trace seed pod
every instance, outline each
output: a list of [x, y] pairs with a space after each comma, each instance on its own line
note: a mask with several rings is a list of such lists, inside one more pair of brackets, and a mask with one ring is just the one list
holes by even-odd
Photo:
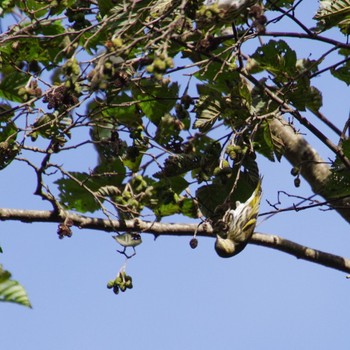
[[300, 170], [298, 167], [293, 167], [291, 170], [291, 175], [296, 176], [299, 174]]
[[198, 246], [198, 242], [197, 237], [196, 239], [195, 237], [191, 239], [189, 245], [190, 243], [190, 247], [193, 249], [194, 249]]
[[113, 280], [109, 280], [111, 281], [108, 281], [107, 286], [108, 289], [110, 289], [114, 288], [115, 285]]

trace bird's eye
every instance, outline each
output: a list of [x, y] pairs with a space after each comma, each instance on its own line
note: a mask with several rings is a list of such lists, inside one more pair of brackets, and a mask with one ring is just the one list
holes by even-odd
[[132, 236], [132, 240], [139, 240], [141, 238], [140, 234], [136, 233], [133, 233]]

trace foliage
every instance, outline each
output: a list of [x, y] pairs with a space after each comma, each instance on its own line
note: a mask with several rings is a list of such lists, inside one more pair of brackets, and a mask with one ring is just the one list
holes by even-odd
[[[150, 0], [128, 1], [85, 0], [39, 1], [31, 0], [24, 2], [3, 1], [0, 14], [9, 25], [0, 38], [0, 171], [16, 160], [24, 162], [34, 170], [37, 180], [35, 194], [50, 202], [56, 212], [65, 209], [82, 213], [102, 211], [108, 218], [133, 219], [152, 214], [156, 221], [176, 213], [197, 219], [202, 214], [214, 221], [220, 218], [220, 205], [225, 202], [244, 201], [250, 196], [260, 178], [257, 154], [271, 161], [280, 160], [285, 152], [285, 142], [272, 126], [272, 121], [283, 116], [293, 130], [298, 131], [290, 117], [295, 118], [318, 137], [317, 127], [309, 120], [292, 111], [307, 112], [319, 117], [324, 98], [314, 82], [319, 75], [331, 72], [334, 78], [350, 84], [349, 53], [350, 45], [326, 38], [319, 33], [335, 27], [348, 36], [350, 1], [322, 1], [314, 19], [316, 25], [312, 30], [302, 25], [296, 15], [300, 1], [260, 1], [227, 22], [217, 6], [206, 7], [201, 0], [173, 1]], [[333, 48], [314, 59], [299, 56], [298, 46], [274, 33], [267, 32], [274, 22], [287, 21], [298, 24], [303, 33], [291, 32], [287, 36], [330, 44]], [[348, 140], [331, 148], [334, 166], [329, 184], [332, 198], [348, 194]], [[61, 162], [73, 152], [83, 157], [88, 151], [97, 154], [96, 161], [92, 156], [85, 168], [66, 169]], [[337, 53], [337, 63], [325, 64], [330, 53]], [[340, 131], [328, 119], [322, 118], [333, 130]], [[337, 135], [344, 139], [344, 132]]]
[[335, 26], [338, 26], [344, 34], [350, 34], [350, 1], [346, 0], [335, 1], [327, 0], [321, 0], [320, 3], [320, 8], [315, 16], [318, 21], [318, 25], [321, 30], [325, 30]]
[[0, 267], [0, 301], [5, 302], [10, 302], [29, 307], [31, 308], [31, 304], [29, 300], [26, 292], [24, 288], [16, 281], [11, 279], [11, 273], [3, 269], [1, 264]]

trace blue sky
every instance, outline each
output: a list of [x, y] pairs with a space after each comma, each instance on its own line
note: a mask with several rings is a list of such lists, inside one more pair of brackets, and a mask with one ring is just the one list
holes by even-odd
[[[287, 349], [349, 349], [350, 282], [343, 273], [303, 261], [271, 249], [250, 245], [239, 255], [230, 259], [220, 259], [213, 250], [214, 239], [200, 239], [197, 250], [189, 249], [189, 238], [159, 237], [155, 242], [151, 235], [143, 235], [143, 244], [138, 248], [136, 257], [128, 262], [127, 271], [133, 278], [135, 288], [117, 296], [106, 288], [106, 282], [116, 276], [125, 259], [116, 253], [117, 245], [109, 233], [75, 229], [72, 239], [57, 240], [56, 224], [29, 224], [14, 222], [0, 222], [0, 242], [4, 252], [0, 257], [0, 261], [27, 290], [34, 309], [2, 303], [0, 322], [1, 348], [15, 350], [61, 350], [117, 348], [162, 350], [189, 349]], [[308, 211], [281, 213], [260, 224], [256, 231], [280, 235], [311, 247], [350, 257], [349, 225], [334, 212], [313, 209]], [[40, 209], [51, 209], [47, 204], [32, 195], [34, 188], [34, 174], [21, 163], [16, 163], [0, 172], [0, 207]], [[308, 184], [303, 179], [299, 190], [294, 187], [289, 164], [285, 161], [275, 164], [261, 159], [260, 169], [264, 177], [261, 213], [270, 209], [265, 200], [275, 202], [278, 189], [306, 197], [311, 193]], [[346, 120], [349, 107], [347, 86], [324, 77], [314, 82], [324, 93], [324, 113], [340, 126]], [[92, 157], [98, 157], [87, 150], [77, 158], [67, 160], [67, 167], [76, 167], [77, 161], [84, 170]], [[320, 45], [314, 48], [295, 39], [294, 45], [304, 53], [317, 57], [316, 51], [325, 49]], [[332, 155], [310, 135], [305, 135], [326, 159]], [[305, 1], [305, 17], [316, 12], [317, 1]], [[167, 221], [188, 221], [179, 216]]]
[[[212, 239], [200, 239], [198, 249], [190, 250], [188, 239], [161, 237], [154, 242], [152, 236], [144, 235], [144, 243], [139, 247], [137, 256], [128, 263], [127, 270], [134, 278], [134, 288], [117, 296], [105, 288], [105, 283], [117, 273], [124, 260], [115, 250], [117, 246], [107, 233], [75, 229], [72, 239], [57, 240], [55, 224], [28, 224], [5, 222], [1, 224], [1, 240], [4, 251], [2, 262], [27, 289], [34, 307], [32, 310], [18, 306], [2, 304], [2, 316], [0, 322], [2, 333], [1, 341], [3, 349], [99, 349], [105, 347], [151, 348], [156, 349], [231, 348], [250, 349], [264, 348], [273, 349], [348, 348], [349, 281], [343, 273], [302, 261], [270, 249], [250, 245], [234, 259], [222, 259], [215, 255]], [[346, 255], [349, 247], [348, 225], [332, 212], [320, 213], [316, 210], [276, 216], [259, 227], [259, 231], [278, 234], [315, 247]], [[11, 190], [1, 188], [9, 207], [22, 207], [31, 202], [28, 197], [15, 196]], [[273, 189], [266, 170], [264, 183], [267, 190]], [[280, 183], [279, 189], [288, 189], [290, 185]], [[41, 208], [40, 203], [35, 203], [35, 208]]]

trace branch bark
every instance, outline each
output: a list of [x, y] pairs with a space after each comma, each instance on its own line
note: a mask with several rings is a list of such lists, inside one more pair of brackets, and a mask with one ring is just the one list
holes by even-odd
[[271, 235], [259, 233], [254, 233], [251, 243], [261, 246], [272, 248], [289, 254], [294, 256], [298, 259], [301, 259], [315, 263], [341, 271], [349, 273], [350, 269], [350, 259], [307, 247], [294, 242], [275, 235]]
[[[80, 228], [91, 229], [107, 232], [124, 231], [136, 231], [155, 235], [188, 236], [190, 237], [195, 235], [203, 237], [213, 237], [213, 232], [212, 228], [208, 223], [200, 224], [177, 224], [169, 223], [149, 222], [138, 219], [123, 221], [97, 218], [65, 212], [66, 217], [72, 220], [75, 226]], [[301, 259], [338, 270], [344, 272], [350, 273], [350, 259], [339, 256], [307, 247], [275, 235], [258, 233], [254, 233], [250, 243], [278, 250], [294, 256]], [[52, 211], [28, 210], [17, 209], [0, 209], [0, 221], [19, 221], [27, 223], [41, 222], [58, 223], [62, 223], [65, 218]]]
[[314, 193], [318, 194], [330, 202], [330, 204], [346, 221], [350, 223], [350, 198], [345, 198], [334, 201], [334, 198], [330, 198], [326, 195], [323, 194], [323, 190], [327, 185], [331, 172], [330, 168], [324, 160], [320, 156], [301, 135], [296, 133], [292, 127], [281, 117], [277, 117], [269, 121], [272, 133], [283, 141], [285, 149], [284, 157], [293, 165], [300, 168], [301, 174], [310, 185]]

